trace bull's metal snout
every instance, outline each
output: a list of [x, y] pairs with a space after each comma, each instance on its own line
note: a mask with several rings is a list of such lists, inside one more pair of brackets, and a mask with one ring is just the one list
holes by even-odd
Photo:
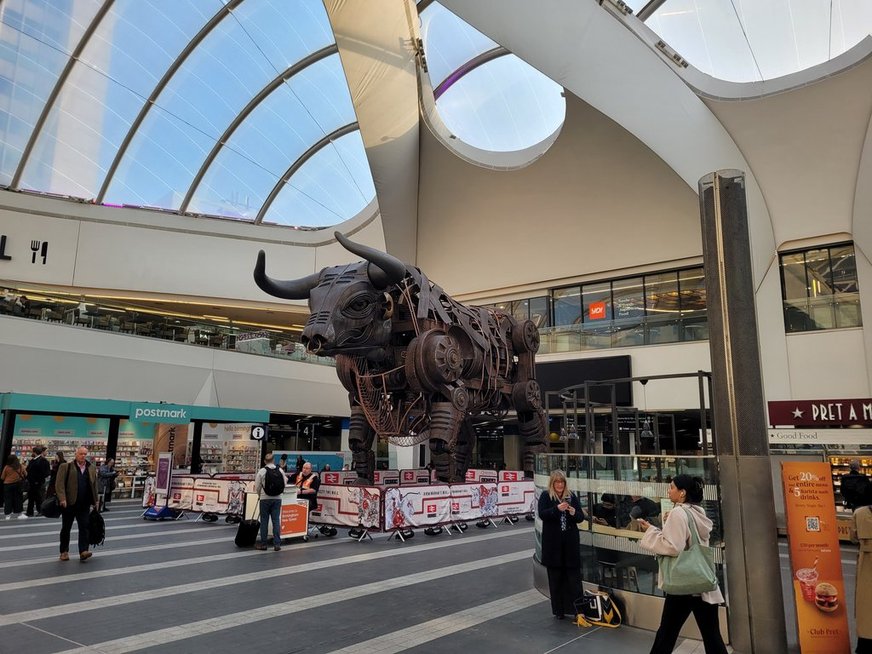
[[310, 337], [302, 336], [301, 341], [308, 351], [314, 354], [318, 354], [326, 345], [326, 340], [323, 336], [317, 335]]

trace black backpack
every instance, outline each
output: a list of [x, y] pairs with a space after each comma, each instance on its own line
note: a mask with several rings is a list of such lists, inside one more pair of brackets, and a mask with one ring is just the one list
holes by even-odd
[[89, 515], [88, 520], [88, 538], [89, 544], [94, 546], [103, 544], [105, 539], [105, 524], [104, 520], [98, 511], [92, 510]]
[[284, 474], [276, 468], [271, 468], [267, 467], [266, 470], [263, 486], [265, 493], [270, 496], [276, 496], [281, 495], [285, 487], [285, 481]]

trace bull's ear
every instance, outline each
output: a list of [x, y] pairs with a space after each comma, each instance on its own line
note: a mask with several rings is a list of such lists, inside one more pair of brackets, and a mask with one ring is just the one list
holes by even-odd
[[339, 232], [335, 230], [334, 235], [338, 242], [347, 250], [369, 262], [367, 270], [370, 281], [376, 289], [382, 289], [402, 281], [406, 274], [406, 265], [398, 259], [386, 253], [367, 246], [352, 242]]
[[388, 320], [392, 318], [394, 314], [395, 305], [392, 297], [389, 293], [385, 292], [382, 299], [382, 320]]
[[257, 260], [254, 270], [254, 279], [259, 288], [273, 296], [285, 299], [309, 299], [310, 291], [319, 283], [320, 272], [294, 280], [274, 280], [266, 275], [265, 252], [261, 250], [258, 254]]

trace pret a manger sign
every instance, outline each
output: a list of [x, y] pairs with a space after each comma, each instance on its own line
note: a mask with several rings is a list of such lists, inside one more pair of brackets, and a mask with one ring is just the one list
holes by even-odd
[[845, 590], [843, 582], [835, 505], [830, 467], [828, 463], [816, 462], [784, 462], [782, 466], [782, 483], [785, 501], [788, 539], [797, 621], [798, 638], [802, 654], [849, 654], [850, 647]]

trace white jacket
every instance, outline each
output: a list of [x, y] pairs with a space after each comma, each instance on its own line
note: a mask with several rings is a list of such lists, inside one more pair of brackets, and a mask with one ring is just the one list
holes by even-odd
[[[676, 556], [689, 545], [691, 537], [688, 518], [693, 517], [698, 533], [700, 542], [704, 545], [708, 545], [713, 523], [705, 514], [704, 510], [699, 506], [686, 504], [678, 504], [670, 511], [662, 529], [652, 526], [644, 534], [639, 546], [656, 554], [668, 556]], [[707, 603], [714, 604], [720, 604], [724, 602], [724, 598], [719, 587], [713, 591], [701, 593], [701, 599]]]

